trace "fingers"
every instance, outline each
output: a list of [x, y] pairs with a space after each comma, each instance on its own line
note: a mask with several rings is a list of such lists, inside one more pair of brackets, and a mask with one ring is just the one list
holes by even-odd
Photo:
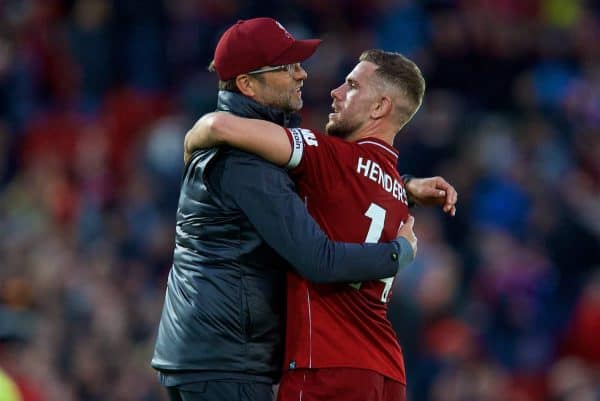
[[398, 230], [398, 235], [402, 235], [402, 233], [413, 230], [414, 222], [414, 218], [413, 216], [409, 214], [407, 220], [403, 222], [401, 222], [399, 227]]
[[445, 203], [443, 207], [443, 211], [448, 214], [452, 216], [455, 216], [456, 212], [456, 207], [454, 204], [446, 203]]
[[435, 185], [431, 187], [427, 186], [422, 186], [424, 187], [420, 188], [419, 195], [424, 198], [430, 197], [433, 198], [438, 198], [445, 197], [446, 195], [446, 191], [436, 186], [438, 185]]
[[412, 230], [414, 225], [414, 217], [411, 215], [409, 215], [407, 220], [405, 224]]
[[405, 222], [400, 225], [398, 232], [398, 237], [404, 237], [410, 244], [413, 251], [413, 256], [416, 255], [417, 245], [418, 241], [413, 229], [414, 225], [414, 217], [411, 215], [409, 215]]
[[414, 232], [414, 224], [415, 218], [411, 215], [409, 215], [405, 225], [410, 229], [410, 240], [409, 240], [413, 249], [413, 257], [415, 257], [417, 252], [417, 248], [418, 240]]
[[449, 184], [446, 180], [441, 177], [436, 177], [436, 187], [440, 192], [445, 192], [445, 201], [443, 207], [443, 211], [453, 216], [455, 215], [456, 211], [456, 206], [458, 196], [457, 192], [453, 186]]

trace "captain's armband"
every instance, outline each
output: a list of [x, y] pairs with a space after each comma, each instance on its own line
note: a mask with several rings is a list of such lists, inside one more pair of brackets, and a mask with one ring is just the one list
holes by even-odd
[[292, 169], [298, 166], [302, 159], [304, 147], [303, 137], [300, 128], [291, 128], [286, 131], [288, 131], [292, 147], [292, 152], [289, 160], [285, 166], [286, 169]]

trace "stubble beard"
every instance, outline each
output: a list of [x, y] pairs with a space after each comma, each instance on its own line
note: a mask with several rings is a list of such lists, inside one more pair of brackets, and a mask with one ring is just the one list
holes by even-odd
[[299, 99], [294, 92], [275, 92], [275, 91], [271, 93], [272, 101], [268, 102], [268, 106], [280, 109], [286, 112], [296, 112], [300, 111], [303, 105], [303, 101], [301, 97]]
[[338, 119], [337, 121], [330, 121], [327, 123], [325, 128], [328, 135], [338, 137], [342, 139], [346, 139], [352, 135], [361, 125], [358, 123], [354, 123], [341, 120]]

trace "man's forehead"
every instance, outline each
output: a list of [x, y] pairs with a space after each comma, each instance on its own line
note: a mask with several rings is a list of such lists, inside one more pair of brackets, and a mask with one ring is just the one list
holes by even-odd
[[371, 76], [377, 67], [376, 65], [370, 62], [366, 61], [361, 61], [355, 66], [351, 72], [347, 75], [346, 80], [353, 80], [359, 82], [363, 81]]

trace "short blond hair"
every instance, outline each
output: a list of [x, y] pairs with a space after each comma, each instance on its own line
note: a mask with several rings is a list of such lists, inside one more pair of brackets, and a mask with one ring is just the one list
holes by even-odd
[[408, 100], [409, 107], [399, 107], [400, 111], [399, 117], [401, 125], [406, 124], [412, 117], [420, 107], [424, 96], [426, 84], [421, 72], [417, 65], [412, 61], [399, 53], [385, 51], [377, 49], [371, 49], [363, 52], [359, 58], [360, 61], [366, 61], [375, 64], [377, 67], [375, 71], [376, 76], [385, 84], [399, 90], [403, 97]]

